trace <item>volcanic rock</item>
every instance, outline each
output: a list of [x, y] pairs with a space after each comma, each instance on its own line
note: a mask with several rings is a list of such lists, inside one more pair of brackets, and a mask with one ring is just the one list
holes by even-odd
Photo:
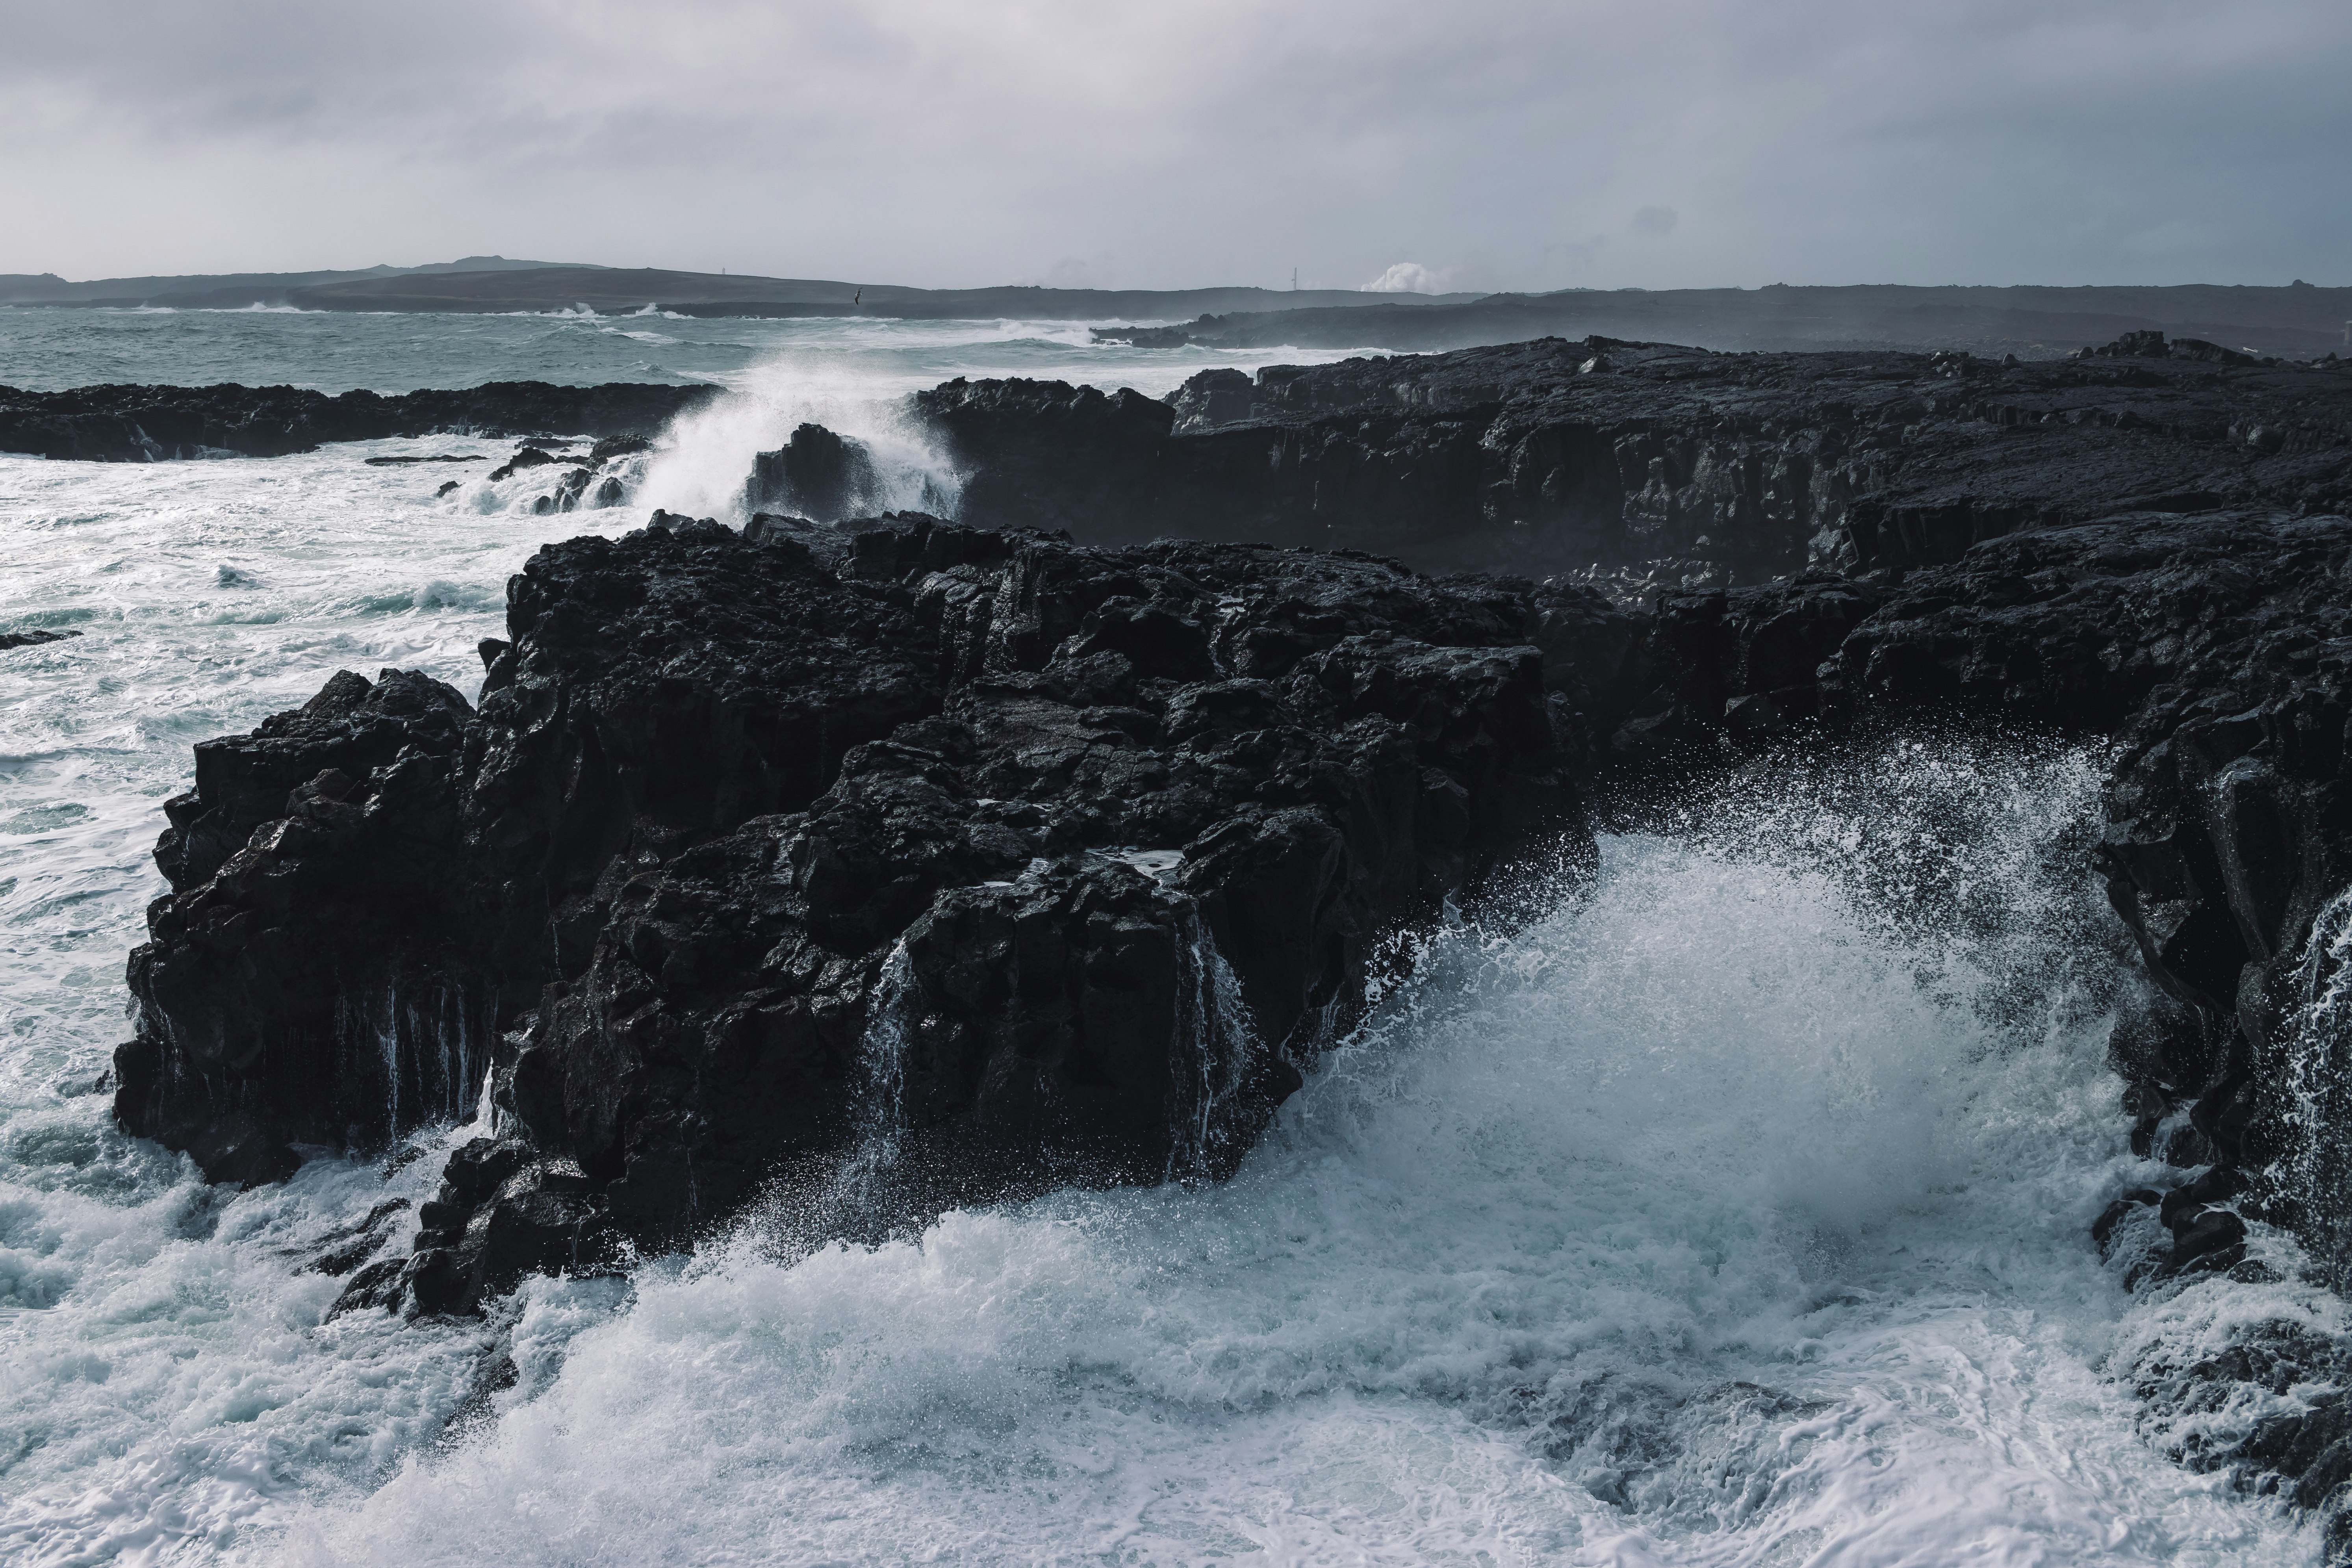
[[524, 381], [386, 396], [363, 390], [334, 395], [290, 387], [105, 385], [47, 394], [0, 387], [0, 450], [62, 459], [142, 461], [208, 457], [271, 457], [312, 450], [323, 443], [447, 432], [488, 437], [537, 434], [650, 437], [676, 416], [719, 395], [716, 387], [617, 384], [584, 388]]
[[15, 633], [0, 633], [0, 650], [41, 645], [80, 636], [79, 630], [54, 631], [32, 629]]
[[339, 675], [306, 708], [205, 748], [157, 856], [173, 885], [131, 967], [140, 1033], [120, 1054], [119, 1115], [227, 1179], [261, 1180], [291, 1167], [293, 1142], [363, 1150], [466, 1111], [494, 1068], [500, 1132], [457, 1160], [404, 1273], [361, 1270], [360, 1299], [454, 1310], [538, 1268], [586, 1267], [621, 1243], [675, 1245], [808, 1162], [864, 1145], [882, 1119], [937, 1201], [964, 1201], [1048, 1180], [1151, 1180], [1230, 1171], [1312, 1055], [1353, 1016], [1387, 931], [1433, 909], [1529, 834], [1581, 834], [1576, 771], [1589, 722], [1569, 699], [1579, 648], [1631, 642], [1626, 618], [1590, 590], [1430, 580], [1374, 559], [1175, 542], [1110, 552], [908, 516], [841, 534], [772, 528], [761, 540], [663, 513], [658, 528], [544, 549], [510, 585], [509, 638], [488, 642], [480, 707], [415, 674]]
[[816, 424], [803, 423], [795, 428], [784, 448], [757, 454], [745, 498], [747, 511], [781, 509], [825, 523], [870, 513], [878, 499], [878, 485], [871, 455], [865, 443], [839, 436]]
[[1091, 543], [1120, 543], [1166, 535], [1376, 550], [1423, 569], [1549, 573], [1675, 563], [1651, 586], [1679, 587], [1685, 576], [1754, 583], [1811, 568], [1855, 572], [1950, 563], [1980, 540], [2141, 510], [2190, 514], [2247, 505], [2321, 513], [2352, 506], [2352, 377], [2335, 366], [2268, 363], [2150, 334], [2154, 348], [2071, 361], [1998, 363], [1960, 353], [1727, 353], [1606, 339], [1551, 340], [1422, 356], [1202, 372], [1166, 404], [1045, 382], [951, 382], [914, 398], [967, 477], [961, 516], [974, 524], [1051, 521]]
[[508, 461], [491, 471], [488, 482], [498, 483], [524, 469], [555, 464], [561, 460], [558, 457], [536, 447], [527, 446], [518, 450]]

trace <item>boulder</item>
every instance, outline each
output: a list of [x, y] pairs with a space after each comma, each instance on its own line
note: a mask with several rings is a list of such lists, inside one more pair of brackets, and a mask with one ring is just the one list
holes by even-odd
[[805, 422], [797, 426], [784, 447], [756, 455], [745, 499], [747, 511], [776, 508], [824, 524], [873, 512], [880, 498], [878, 481], [870, 451], [864, 442], [842, 437], [820, 426]]

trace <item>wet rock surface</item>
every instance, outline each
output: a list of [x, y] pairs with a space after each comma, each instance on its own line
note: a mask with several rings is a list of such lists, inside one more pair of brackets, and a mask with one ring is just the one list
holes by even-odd
[[1550, 340], [1444, 353], [1200, 374], [1166, 403], [1048, 382], [951, 382], [914, 399], [969, 474], [961, 515], [970, 523], [1045, 522], [1101, 544], [1169, 535], [1377, 551], [1428, 571], [1559, 572], [1637, 565], [1650, 587], [1753, 583], [1811, 567], [1852, 571], [1948, 563], [1983, 539], [2146, 510], [2189, 515], [2248, 504], [2317, 513], [2352, 506], [2352, 364], [2275, 363], [2145, 332], [2112, 353], [2019, 364], [1945, 353], [1728, 353], [1602, 339]]
[[[742, 533], [665, 514], [640, 534], [550, 546], [516, 579], [478, 700], [412, 674], [340, 675], [305, 709], [205, 747], [157, 855], [173, 885], [131, 967], [140, 1032], [118, 1059], [118, 1114], [230, 1180], [282, 1174], [297, 1143], [364, 1150], [469, 1110], [490, 1076], [496, 1130], [457, 1153], [411, 1253], [352, 1267], [346, 1306], [465, 1311], [535, 1269], [589, 1269], [684, 1239], [778, 1191], [841, 1215], [982, 1198], [1052, 1184], [1221, 1175], [1248, 1148], [1312, 1051], [1345, 1028], [1392, 934], [1529, 844], [1583, 845], [1586, 800], [1865, 724], [1995, 721], [2105, 739], [2114, 762], [2095, 868], [2161, 995], [2113, 1041], [2134, 1149], [2181, 1173], [2119, 1194], [2089, 1237], [2141, 1291], [2275, 1277], [2266, 1237], [2293, 1233], [2317, 1276], [2341, 1286], [2352, 1254], [2352, 1030], [2335, 1026], [2352, 938], [2345, 743], [2352, 708], [2352, 522], [2346, 521], [2347, 374], [2144, 342], [2035, 367], [1891, 354], [1734, 355], [1592, 342], [1199, 379], [1171, 404], [1032, 383], [953, 383], [919, 400], [967, 464], [964, 525], [910, 515], [833, 527], [763, 510]], [[2348, 1465], [2336, 1340], [2256, 1323], [2223, 1355], [2132, 1363], [2155, 1420], [2262, 1402], [2260, 1419], [2196, 1426], [2179, 1456], [2328, 1509]], [[1633, 575], [1431, 579], [1376, 556], [1235, 543], [1140, 542], [1160, 531], [1397, 543], [1425, 563], [1635, 564]], [[1066, 524], [1082, 542], [977, 521]]]
[[448, 432], [494, 437], [561, 434], [614, 437], [654, 436], [677, 416], [716, 396], [715, 387], [623, 384], [584, 387], [521, 382], [387, 395], [360, 390], [334, 395], [290, 387], [105, 385], [46, 394], [0, 386], [0, 451], [73, 460], [144, 461], [226, 457], [271, 457], [310, 451], [325, 443]]
[[1578, 779], [1591, 727], [1565, 697], [1580, 647], [1631, 637], [1626, 617], [1587, 589], [1431, 580], [1376, 560], [1175, 543], [1110, 552], [908, 517], [849, 533], [774, 527], [759, 542], [695, 521], [545, 549], [511, 584], [509, 638], [487, 642], [479, 706], [415, 674], [339, 675], [304, 709], [200, 749], [196, 789], [174, 801], [158, 860], [173, 883], [131, 967], [140, 1035], [119, 1054], [119, 1116], [228, 1179], [263, 1180], [290, 1167], [294, 1143], [367, 1150], [423, 1123], [465, 1118], [494, 1068], [498, 1135], [460, 1151], [408, 1261], [358, 1270], [352, 1300], [458, 1310], [534, 1269], [594, 1267], [624, 1246], [672, 1246], [815, 1163], [882, 1141], [927, 1202], [983, 1196], [1050, 1181], [1148, 1181], [1227, 1172], [1297, 1081], [1297, 1064], [1346, 1026], [1390, 935], [1519, 844], [1583, 839]]
[[798, 425], [783, 447], [756, 455], [745, 498], [747, 511], [777, 510], [830, 524], [846, 518], [869, 515], [876, 510], [879, 488], [872, 457], [864, 443], [841, 437], [814, 423]]

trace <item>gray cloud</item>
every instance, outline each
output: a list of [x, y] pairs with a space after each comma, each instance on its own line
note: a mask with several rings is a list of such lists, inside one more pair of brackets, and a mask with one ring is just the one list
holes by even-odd
[[[267, 0], [200, 6], [153, 0], [0, 1], [0, 268], [82, 275], [416, 261], [475, 251], [940, 285], [1115, 275], [1122, 285], [1357, 283], [1409, 256], [1454, 287], [1675, 286], [1792, 281], [2344, 281], [2352, 246], [2352, 10], [2336, 0], [2042, 0], [1898, 8], [1846, 0], [1521, 4], [1205, 0], [1183, 6], [891, 0], [858, 5], [415, 0], [393, 12]], [[1674, 244], [1607, 245], [1633, 212], [1632, 232]]]

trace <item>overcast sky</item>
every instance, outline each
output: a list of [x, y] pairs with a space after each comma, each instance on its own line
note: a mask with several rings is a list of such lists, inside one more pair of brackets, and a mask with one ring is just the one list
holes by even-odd
[[1154, 288], [1235, 283], [1474, 288], [1755, 286], [1769, 282], [2352, 282], [2352, 0], [1868, 0], [1507, 4], [1487, 0], [900, 1], [739, 5], [709, 0], [415, 0], [362, 6], [309, 0], [0, 0], [0, 270], [94, 276], [409, 264], [476, 253], [940, 286], [1030, 282]]

